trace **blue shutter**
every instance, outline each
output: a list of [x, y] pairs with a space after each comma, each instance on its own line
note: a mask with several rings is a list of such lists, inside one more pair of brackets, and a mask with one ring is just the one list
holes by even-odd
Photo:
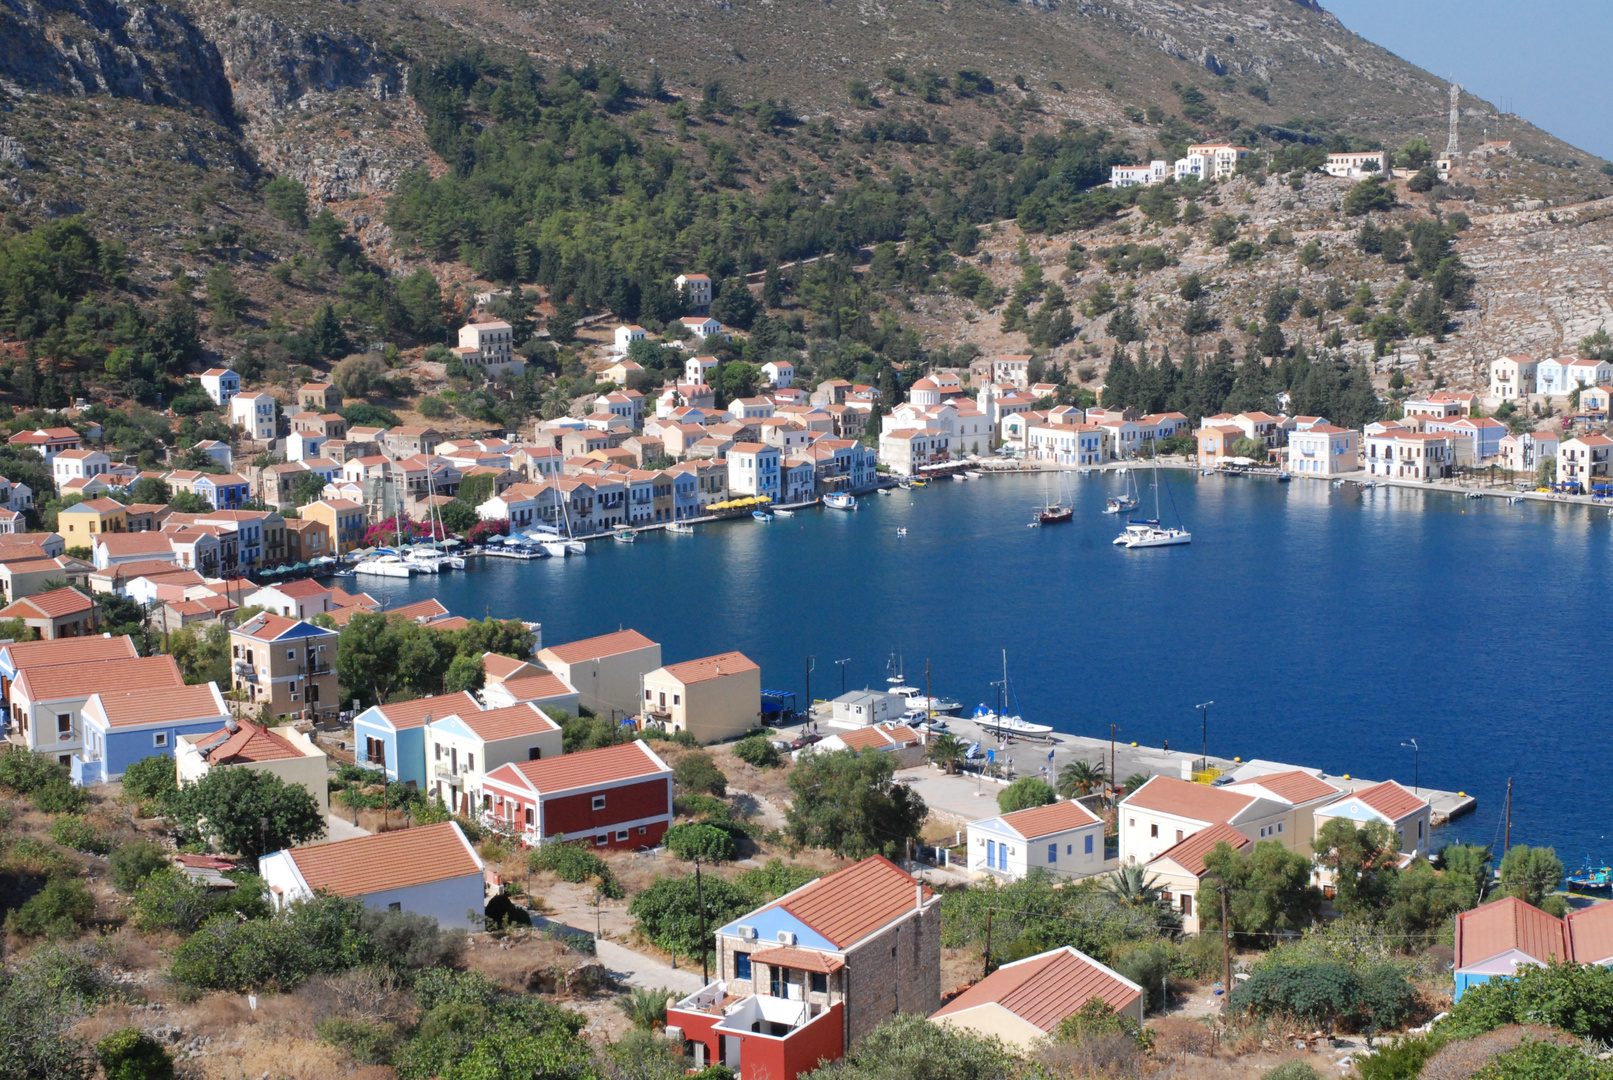
[[995, 868], [996, 852], [996, 844], [994, 840], [987, 839], [987, 868]]
[[1048, 864], [1054, 864], [1057, 860], [1057, 843], [1052, 843], [1048, 845]]

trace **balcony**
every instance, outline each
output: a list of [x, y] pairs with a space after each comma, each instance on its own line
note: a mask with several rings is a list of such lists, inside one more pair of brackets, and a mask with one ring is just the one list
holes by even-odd
[[255, 669], [250, 665], [243, 662], [237, 662], [234, 666], [234, 674], [239, 677], [249, 682], [258, 682], [258, 675]]
[[460, 774], [450, 763], [443, 763], [439, 762], [434, 764], [433, 771], [433, 775], [439, 778], [452, 780], [457, 779]]

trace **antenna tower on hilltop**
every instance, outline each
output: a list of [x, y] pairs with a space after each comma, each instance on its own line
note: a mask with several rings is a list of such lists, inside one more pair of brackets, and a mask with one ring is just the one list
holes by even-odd
[[1458, 133], [1460, 109], [1459, 102], [1461, 87], [1453, 81], [1450, 87], [1449, 136], [1446, 154], [1453, 157], [1459, 153], [1459, 138]]

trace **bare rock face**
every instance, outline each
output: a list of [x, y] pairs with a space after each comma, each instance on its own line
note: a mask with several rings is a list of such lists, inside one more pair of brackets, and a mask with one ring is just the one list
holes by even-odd
[[222, 122], [232, 116], [230, 92], [217, 51], [185, 13], [157, 4], [120, 4], [102, 0], [10, 0], [0, 7], [0, 84], [21, 90], [77, 96], [105, 94], [161, 105], [201, 108]]
[[208, 14], [201, 21], [221, 53], [224, 70], [234, 88], [237, 107], [272, 114], [297, 106], [309, 94], [357, 91], [376, 100], [385, 100], [400, 92], [404, 75], [398, 62], [373, 42], [328, 28], [287, 27], [266, 14], [229, 10], [228, 14]]

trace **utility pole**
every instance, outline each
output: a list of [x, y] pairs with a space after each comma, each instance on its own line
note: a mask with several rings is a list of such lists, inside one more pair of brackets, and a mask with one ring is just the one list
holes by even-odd
[[850, 663], [852, 658], [833, 661], [840, 669], [842, 688], [842, 697], [846, 692], [846, 665]]
[[1223, 877], [1220, 881], [1221, 904], [1222, 910], [1223, 962], [1223, 995], [1224, 1001], [1229, 998], [1232, 991], [1232, 980], [1230, 946], [1229, 908], [1226, 883]]
[[1411, 747], [1414, 751], [1414, 793], [1420, 794], [1420, 749], [1415, 738], [1407, 742], [1403, 742], [1399, 745], [1403, 747]]
[[1114, 803], [1115, 776], [1114, 775], [1116, 766], [1115, 757], [1115, 736], [1121, 729], [1115, 724], [1111, 722], [1111, 751], [1109, 768], [1108, 785], [1110, 789], [1110, 801], [1111, 807]]
[[1505, 823], [1503, 858], [1510, 849], [1510, 833], [1511, 819], [1510, 812], [1512, 797], [1513, 778], [1508, 777], [1507, 790], [1504, 813]]
[[987, 914], [985, 946], [983, 972], [983, 977], [991, 975], [991, 952], [992, 918], [993, 909], [988, 906]]
[[812, 715], [813, 700], [811, 693], [811, 679], [815, 666], [815, 656], [810, 654], [806, 658], [805, 670], [806, 674], [806, 711], [809, 722]]
[[1209, 707], [1215, 704], [1213, 700], [1194, 706], [1201, 714], [1201, 732], [1203, 769], [1208, 771], [1207, 740], [1207, 719]]
[[702, 967], [702, 985], [709, 983], [709, 975], [706, 942], [706, 920], [699, 860], [695, 859], [695, 873], [697, 885], [697, 902], [699, 906], [700, 926], [700, 948]]

